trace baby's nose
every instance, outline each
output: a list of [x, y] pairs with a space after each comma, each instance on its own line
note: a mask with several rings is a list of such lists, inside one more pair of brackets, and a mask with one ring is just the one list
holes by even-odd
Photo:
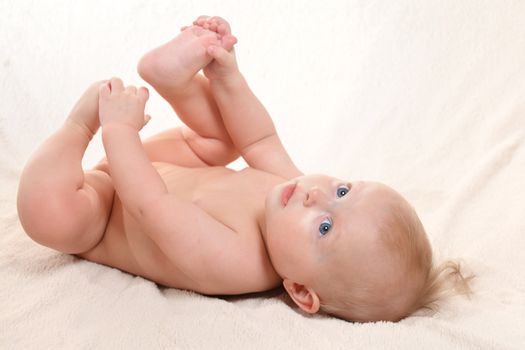
[[306, 197], [304, 201], [304, 205], [308, 207], [313, 205], [317, 203], [317, 204], [322, 203], [327, 201], [327, 196], [325, 195], [323, 191], [316, 187], [313, 187], [306, 192]]

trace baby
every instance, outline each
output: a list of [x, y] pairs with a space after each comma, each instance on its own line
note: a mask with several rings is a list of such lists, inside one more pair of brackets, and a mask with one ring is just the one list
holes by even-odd
[[[433, 266], [431, 248], [424, 229], [413, 208], [399, 193], [384, 184], [364, 181], [348, 181], [324, 175], [304, 175], [295, 165], [283, 147], [270, 116], [248, 86], [236, 63], [234, 46], [237, 42], [225, 20], [219, 17], [201, 16], [172, 40], [146, 54], [138, 63], [138, 72], [173, 108], [185, 125], [162, 132], [142, 142], [138, 133], [150, 118], [144, 112], [149, 90], [143, 87], [125, 86], [119, 78], [94, 83], [81, 97], [60, 129], [45, 141], [27, 162], [20, 179], [17, 204], [21, 225], [34, 241], [53, 249], [141, 276], [164, 286], [191, 290], [208, 295], [240, 294], [269, 290], [282, 284], [293, 301], [306, 313], [322, 312], [351, 321], [400, 320], [421, 307], [430, 307], [444, 289], [445, 281], [455, 278], [465, 283], [457, 264], [449, 261], [437, 267]], [[100, 127], [107, 157], [90, 170], [83, 171], [81, 163], [86, 147]], [[250, 167], [237, 172], [225, 166], [241, 155]]]

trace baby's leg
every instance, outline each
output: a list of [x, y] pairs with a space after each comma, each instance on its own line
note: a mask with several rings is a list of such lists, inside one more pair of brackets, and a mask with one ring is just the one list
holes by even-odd
[[[198, 74], [199, 70], [207, 65], [212, 59], [206, 52], [206, 48], [210, 43], [221, 44], [220, 39], [221, 35], [215, 32], [206, 30], [196, 25], [185, 29], [177, 37], [165, 44], [147, 53], [140, 61], [138, 65], [138, 71], [142, 78], [155, 88], [157, 92], [167, 100], [180, 118], [189, 128], [183, 128], [183, 135], [196, 153], [205, 158], [207, 162], [213, 165], [213, 157], [210, 157], [210, 148], [218, 147], [231, 149], [231, 160], [235, 159], [240, 155], [236, 151], [225, 127], [206, 78]], [[229, 41], [226, 45], [233, 46], [233, 42]]]
[[63, 252], [72, 254], [84, 252], [92, 248], [102, 239], [112, 204], [114, 189], [109, 175], [102, 171], [94, 170], [83, 172], [81, 161], [88, 144], [99, 127], [98, 106], [98, 87], [103, 82], [97, 82], [90, 87], [79, 100], [60, 129], [48, 138], [32, 156], [25, 166], [21, 176], [18, 190], [17, 207], [20, 220], [27, 234], [38, 243]]

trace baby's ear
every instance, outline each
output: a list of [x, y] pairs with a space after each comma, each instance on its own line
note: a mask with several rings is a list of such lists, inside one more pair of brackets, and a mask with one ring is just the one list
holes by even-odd
[[312, 314], [318, 312], [320, 307], [320, 303], [319, 298], [316, 292], [311, 288], [305, 286], [301, 284], [296, 283], [288, 279], [283, 279], [283, 285], [286, 290], [295, 303], [304, 311]]

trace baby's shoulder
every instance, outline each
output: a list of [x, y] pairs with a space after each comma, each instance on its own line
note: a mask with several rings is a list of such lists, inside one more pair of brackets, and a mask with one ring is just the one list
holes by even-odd
[[248, 178], [251, 178], [259, 180], [260, 179], [266, 179], [266, 180], [275, 182], [280, 183], [290, 180], [286, 178], [272, 173], [267, 171], [255, 168], [255, 167], [248, 166], [238, 171], [238, 174]]

